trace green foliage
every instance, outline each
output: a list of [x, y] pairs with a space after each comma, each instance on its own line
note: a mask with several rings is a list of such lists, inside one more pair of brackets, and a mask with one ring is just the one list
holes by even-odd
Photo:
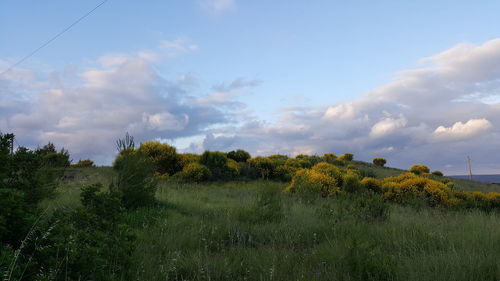
[[146, 141], [148, 142], [143, 142], [137, 150], [137, 152], [147, 156], [151, 161], [153, 165], [154, 172], [160, 175], [166, 174], [173, 175], [182, 169], [180, 158], [176, 152], [176, 148], [167, 144], [163, 144], [158, 141]]
[[183, 168], [192, 163], [199, 163], [201, 158], [201, 156], [196, 154], [189, 153], [185, 153], [183, 154], [178, 154], [180, 161], [180, 166]]
[[121, 157], [119, 163], [114, 168], [116, 171], [116, 178], [110, 189], [114, 192], [118, 193], [126, 209], [149, 205], [153, 202], [156, 190], [157, 182], [153, 175], [153, 164], [150, 158], [140, 153], [136, 152], [137, 153], [127, 153], [118, 157]]
[[[295, 173], [300, 167], [293, 165], [284, 164], [277, 167], [276, 167], [274, 171], [273, 178], [277, 179], [284, 182], [290, 182], [292, 178]], [[287, 161], [288, 163], [288, 160], [296, 160], [294, 159], [288, 159]]]
[[373, 164], [377, 166], [383, 167], [387, 162], [385, 158], [382, 158], [378, 157], [373, 159]]
[[337, 158], [337, 159], [341, 161], [348, 162], [348, 161], [352, 161], [354, 155], [350, 153], [346, 153], [341, 155]]
[[68, 151], [63, 148], [58, 153], [54, 144], [49, 142], [49, 143], [41, 148], [39, 148], [34, 152], [41, 156], [42, 162], [45, 165], [49, 167], [59, 168], [60, 167], [66, 167], [70, 166], [71, 161], [69, 160], [70, 156]]
[[76, 164], [72, 164], [71, 166], [77, 168], [82, 168], [95, 167], [95, 165], [93, 161], [89, 159], [84, 159], [86, 160], [79, 160]]
[[250, 165], [256, 169], [262, 179], [269, 179], [272, 175], [275, 167], [275, 163], [272, 159], [265, 157], [257, 156], [259, 157], [251, 158], [249, 161]]
[[443, 177], [444, 175], [441, 171], [437, 170], [435, 171], [433, 171], [432, 174], [439, 177]]
[[0, 217], [0, 245], [5, 243], [15, 248], [20, 246], [22, 238], [28, 233], [29, 229], [33, 223], [39, 210], [36, 205], [28, 203], [23, 192], [19, 190], [7, 188], [0, 188], [0, 204], [1, 208]]
[[343, 174], [342, 178], [343, 180], [342, 189], [347, 192], [351, 193], [360, 192], [362, 188], [362, 186], [360, 182], [359, 176], [357, 173], [348, 170], [347, 172]]
[[181, 176], [184, 181], [193, 182], [202, 182], [210, 180], [212, 176], [210, 169], [209, 169], [204, 165], [197, 163], [190, 163], [184, 167], [181, 173], [182, 176]]
[[411, 167], [409, 171], [417, 175], [426, 174], [430, 173], [430, 169], [425, 165], [420, 164], [416, 164]]
[[240, 149], [239, 149], [235, 151], [231, 151], [227, 153], [227, 158], [235, 160], [237, 162], [247, 162], [247, 160], [251, 158], [251, 156], [247, 151]]

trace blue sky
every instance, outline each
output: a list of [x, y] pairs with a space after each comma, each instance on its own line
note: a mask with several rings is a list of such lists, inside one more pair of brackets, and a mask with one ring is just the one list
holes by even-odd
[[[468, 105], [467, 116], [462, 118], [458, 108], [450, 114], [443, 113], [450, 105], [408, 104], [410, 108], [437, 108], [426, 114], [437, 118], [427, 120], [405, 110], [384, 106], [366, 109], [366, 95], [392, 96], [396, 101], [403, 98], [383, 91], [400, 77], [414, 81], [416, 74], [404, 71], [419, 69], [438, 69], [440, 65], [455, 66], [454, 60], [461, 56], [472, 56], [481, 50], [496, 59], [496, 44], [476, 49], [499, 37], [498, 1], [343, 1], [244, 1], [232, 0], [122, 1], [110, 0], [90, 16], [12, 71], [0, 77], [0, 94], [4, 105], [0, 129], [16, 131], [20, 141], [28, 145], [40, 144], [49, 139], [74, 151], [76, 157], [100, 157], [107, 148], [104, 142], [97, 153], [84, 148], [83, 136], [72, 138], [82, 131], [79, 122], [88, 123], [86, 109], [81, 107], [88, 90], [109, 77], [106, 71], [126, 76], [120, 69], [131, 75], [151, 71], [156, 80], [148, 78], [139, 83], [152, 91], [150, 98], [163, 107], [135, 107], [135, 117], [127, 116], [129, 123], [110, 127], [103, 122], [94, 124], [96, 132], [113, 130], [106, 141], [124, 134], [125, 130], [136, 128], [137, 138], [164, 138], [186, 150], [216, 149], [229, 150], [238, 145], [257, 154], [265, 154], [276, 148], [286, 149], [289, 154], [304, 152], [314, 153], [355, 151], [364, 161], [375, 155], [385, 156], [396, 166], [404, 167], [412, 161], [420, 161], [450, 173], [461, 173], [465, 154], [473, 154], [471, 140], [463, 137], [439, 144], [428, 140], [417, 143], [407, 133], [382, 140], [373, 131], [385, 124], [390, 128], [404, 128], [413, 132], [426, 126], [428, 135], [439, 133], [438, 127], [451, 129], [455, 124], [482, 127], [475, 135], [493, 134], [496, 140], [495, 122], [496, 104], [486, 109], [479, 107], [477, 98]], [[101, 1], [0, 1], [0, 72], [27, 54], [89, 10]], [[50, 112], [37, 112], [39, 107], [49, 108], [46, 93], [56, 90], [73, 97], [63, 105], [83, 113], [78, 122], [68, 125], [68, 116], [53, 116], [46, 119], [59, 124], [31, 124], [28, 119], [39, 119]], [[459, 95], [449, 99], [455, 102], [477, 92], [469, 86], [489, 82], [487, 99], [496, 101], [496, 66], [472, 63], [481, 77], [473, 79], [456, 91]], [[339, 116], [351, 117], [338, 112], [352, 103], [364, 105], [352, 109], [366, 119], [364, 123], [355, 118], [321, 125], [314, 120], [324, 120], [328, 109]], [[471, 157], [482, 173], [500, 171], [498, 160], [482, 158], [495, 148], [484, 145], [482, 151]], [[113, 103], [107, 97], [119, 89], [106, 87], [92, 92], [103, 103]], [[421, 59], [441, 54], [454, 49], [454, 58], [444, 56], [422, 63]], [[443, 160], [437, 161], [425, 153], [431, 147], [439, 150]], [[131, 125], [140, 121], [152, 125], [147, 133]], [[441, 95], [439, 84], [425, 85], [425, 91], [435, 91], [434, 95]], [[328, 130], [331, 126], [332, 136], [314, 135], [311, 130]], [[444, 73], [441, 82], [456, 85], [461, 76], [447, 81]], [[349, 124], [349, 135], [345, 133], [337, 123]], [[110, 154], [97, 160], [102, 163], [110, 162]], [[146, 64], [136, 63], [125, 69], [123, 65], [138, 60]], [[465, 51], [455, 49], [462, 44], [469, 44]], [[22, 102], [27, 102], [33, 107], [29, 110]]]

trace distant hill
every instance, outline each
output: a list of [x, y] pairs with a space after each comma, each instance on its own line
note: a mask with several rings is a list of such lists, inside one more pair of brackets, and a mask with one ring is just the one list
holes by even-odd
[[[500, 174], [495, 174], [491, 175], [473, 175], [472, 180], [474, 181], [486, 183], [493, 183], [500, 184]], [[453, 175], [448, 177], [460, 179], [464, 179], [468, 180], [470, 176], [466, 175]]]

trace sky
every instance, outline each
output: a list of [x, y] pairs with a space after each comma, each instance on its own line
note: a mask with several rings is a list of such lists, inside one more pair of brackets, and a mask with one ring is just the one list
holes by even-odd
[[297, 1], [190, 0], [150, 1], [109, 0], [82, 21], [35, 54], [14, 68], [10, 67], [103, 1], [14, 1], [0, 0], [0, 132], [15, 132], [19, 145], [35, 148], [50, 142], [70, 150], [73, 161], [89, 158], [102, 165], [109, 165], [116, 154], [115, 141], [129, 132], [138, 142], [156, 139], [176, 146], [180, 152], [201, 152], [206, 149], [228, 151], [242, 147], [253, 155], [286, 154], [354, 153], [355, 159], [369, 161], [374, 157], [386, 157], [389, 166], [405, 169], [418, 162], [449, 174], [466, 174], [465, 157], [471, 156], [473, 172], [479, 174], [500, 173], [500, 159], [496, 153], [500, 138], [500, 28], [499, 1]]

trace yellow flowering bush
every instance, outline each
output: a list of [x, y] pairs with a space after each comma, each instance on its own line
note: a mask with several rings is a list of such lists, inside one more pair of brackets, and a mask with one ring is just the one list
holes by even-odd
[[335, 193], [339, 192], [335, 178], [311, 169], [299, 169], [295, 174], [292, 179], [291, 183], [285, 188], [285, 193], [291, 193], [320, 194], [324, 197], [328, 196]]
[[373, 191], [377, 193], [379, 193], [383, 192], [382, 186], [383, 184], [384, 183], [380, 180], [375, 178], [370, 177], [366, 177], [361, 180], [361, 184], [365, 189]]

